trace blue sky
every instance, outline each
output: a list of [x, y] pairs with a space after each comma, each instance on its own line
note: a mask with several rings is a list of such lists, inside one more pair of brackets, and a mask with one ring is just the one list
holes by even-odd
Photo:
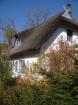
[[[7, 19], [12, 16], [15, 17], [15, 22], [17, 30], [20, 31], [25, 28], [28, 17], [31, 13], [33, 13], [38, 10], [43, 8], [47, 8], [49, 9], [52, 16], [56, 14], [62, 10], [63, 10], [63, 5], [64, 7], [67, 3], [71, 3], [72, 5], [73, 10], [73, 14], [78, 20], [78, 0], [0, 0], [0, 18], [2, 18], [5, 23], [9, 20]], [[1, 34], [0, 36], [0, 40], [3, 40], [3, 36]]]

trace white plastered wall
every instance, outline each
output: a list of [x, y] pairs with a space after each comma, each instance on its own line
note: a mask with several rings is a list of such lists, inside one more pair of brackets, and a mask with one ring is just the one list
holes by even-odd
[[[45, 53], [50, 51], [52, 49], [57, 49], [58, 47], [58, 43], [62, 38], [63, 41], [67, 41], [67, 30], [63, 28], [58, 28], [52, 35], [48, 40], [47, 42], [43, 44], [42, 48], [45, 52]], [[72, 41], [70, 42], [68, 41], [69, 44], [78, 44], [78, 32], [73, 32]]]
[[47, 42], [43, 44], [42, 49], [46, 51], [44, 52], [47, 52], [51, 50], [51, 48], [56, 49], [57, 45], [58, 47], [58, 42], [62, 39], [66, 41], [67, 39], [67, 34], [66, 30], [62, 28], [58, 28], [52, 35], [48, 40]]

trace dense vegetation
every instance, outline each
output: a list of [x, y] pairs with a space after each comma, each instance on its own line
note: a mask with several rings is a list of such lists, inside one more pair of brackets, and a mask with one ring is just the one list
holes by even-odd
[[[60, 47], [58, 51], [50, 50], [52, 51], [48, 54], [45, 54], [41, 55], [37, 64], [33, 65], [32, 71], [31, 74], [34, 74], [33, 70], [43, 76], [44, 77], [40, 80], [35, 79], [37, 78], [32, 78], [32, 75], [28, 77], [25, 78], [25, 82], [22, 78], [19, 77], [11, 79], [5, 85], [3, 79], [0, 80], [0, 105], [78, 105], [78, 55], [73, 48], [68, 45], [67, 43], [62, 42], [58, 44], [60, 45]], [[5, 72], [5, 75], [1, 74], [5, 77], [9, 77], [11, 75], [7, 75], [6, 71], [9, 71], [10, 74], [10, 72], [8, 68], [7, 67], [9, 67], [9, 63], [4, 63], [7, 61], [3, 59], [3, 64], [0, 59], [0, 65], [6, 65], [1, 67], [3, 68], [0, 68], [0, 73], [2, 73], [1, 70]], [[49, 62], [47, 65], [47, 61], [49, 60]], [[21, 80], [21, 82], [17, 81], [20, 80]], [[6, 67], [6, 70], [5, 69]]]

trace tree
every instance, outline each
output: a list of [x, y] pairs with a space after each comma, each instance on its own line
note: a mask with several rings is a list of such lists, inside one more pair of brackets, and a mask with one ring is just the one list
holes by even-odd
[[11, 41], [14, 34], [16, 34], [15, 21], [16, 20], [12, 17], [10, 17], [8, 23], [6, 24], [3, 23], [2, 19], [0, 19], [0, 29], [3, 33], [5, 37], [5, 38], [9, 45], [11, 44]]
[[6, 81], [6, 80], [12, 77], [12, 67], [10, 66], [12, 66], [10, 62], [9, 58], [7, 54], [7, 49], [9, 44], [10, 46], [13, 35], [16, 33], [15, 24], [14, 26], [15, 21], [14, 18], [11, 17], [8, 22], [7, 24], [4, 24], [1, 19], [0, 24], [0, 29], [3, 33], [6, 39], [7, 40], [1, 43], [0, 44], [0, 82], [1, 80], [4, 84]]
[[49, 10], [47, 9], [41, 9], [31, 15], [30, 16], [28, 19], [28, 26], [30, 27], [34, 27], [39, 25], [47, 20], [50, 14]]

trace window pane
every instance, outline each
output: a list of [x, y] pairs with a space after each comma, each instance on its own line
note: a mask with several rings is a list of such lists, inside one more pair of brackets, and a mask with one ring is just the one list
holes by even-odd
[[14, 71], [18, 72], [19, 71], [18, 68], [18, 60], [17, 62], [16, 60], [15, 65], [16, 70]]
[[70, 41], [72, 40], [72, 36], [73, 34], [72, 30], [67, 30], [67, 40]]

